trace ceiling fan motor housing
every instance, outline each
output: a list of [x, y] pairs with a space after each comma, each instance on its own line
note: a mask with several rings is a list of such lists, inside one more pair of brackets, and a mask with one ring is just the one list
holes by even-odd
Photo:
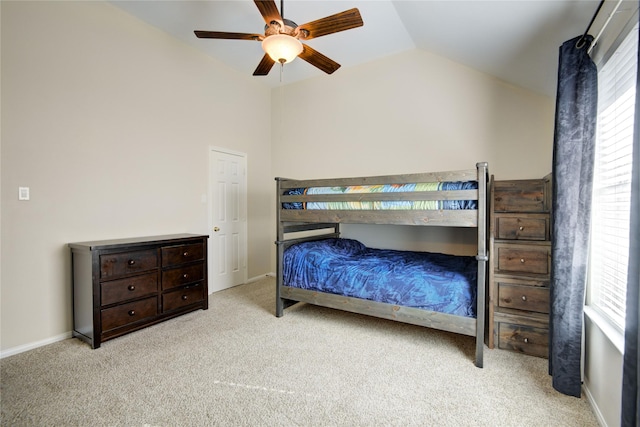
[[290, 35], [295, 37], [297, 32], [296, 30], [298, 26], [295, 22], [285, 18], [283, 20], [284, 28], [279, 21], [273, 20], [268, 24], [265, 25], [264, 29], [266, 37], [277, 34], [285, 34]]

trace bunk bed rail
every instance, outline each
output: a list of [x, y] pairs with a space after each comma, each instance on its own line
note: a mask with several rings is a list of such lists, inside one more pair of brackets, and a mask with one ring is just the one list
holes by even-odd
[[[486, 190], [480, 178], [482, 168], [479, 163], [476, 169], [456, 171], [334, 179], [300, 180], [277, 178], [277, 204], [279, 220], [293, 222], [359, 223], [442, 226], [449, 227], [478, 227], [478, 215], [475, 209], [451, 209], [433, 208], [434, 203], [453, 201], [469, 201], [476, 202]], [[362, 187], [386, 185], [400, 185], [423, 183], [448, 183], [478, 181], [478, 189], [440, 190], [424, 190], [364, 193], [360, 192], [348, 192], [337, 194], [285, 194], [290, 190], [312, 188], [338, 188], [348, 186]], [[356, 209], [343, 209], [342, 205], [351, 204], [371, 206], [375, 204], [388, 204], [393, 202], [416, 203], [414, 208], [374, 209], [370, 208]], [[285, 206], [315, 204], [333, 204], [338, 203], [340, 208], [328, 209], [289, 209]]]

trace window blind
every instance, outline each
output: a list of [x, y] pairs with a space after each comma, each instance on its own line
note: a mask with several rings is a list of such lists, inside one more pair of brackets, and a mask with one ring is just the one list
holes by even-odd
[[590, 289], [592, 293], [591, 304], [598, 309], [620, 329], [624, 331], [626, 300], [626, 291], [629, 245], [630, 202], [631, 194], [632, 151], [634, 131], [638, 39], [638, 26], [637, 23], [598, 73], [598, 110], [592, 208], [592, 237], [590, 267]]

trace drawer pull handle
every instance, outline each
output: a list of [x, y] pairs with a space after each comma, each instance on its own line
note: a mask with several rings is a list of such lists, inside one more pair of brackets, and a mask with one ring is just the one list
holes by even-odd
[[524, 301], [528, 300], [527, 299], [526, 295], [522, 295], [521, 299]]
[[185, 255], [185, 257], [189, 255], [189, 254], [186, 250], [183, 254], [184, 257]]
[[523, 225], [522, 227], [521, 225], [519, 228], [519, 231], [523, 231], [524, 229]]
[[131, 310], [127, 313], [131, 316], [134, 316], [136, 314], [135, 310]]
[[135, 264], [135, 260], [131, 259], [128, 261], [128, 265], [131, 266], [133, 266]]
[[528, 338], [524, 338], [523, 341], [524, 343], [528, 343], [529, 342]]
[[129, 291], [133, 291], [135, 290], [135, 286], [133, 285], [129, 285], [128, 288]]
[[185, 301], [188, 299], [187, 295], [183, 295], [182, 298], [182, 300], [186, 300]]
[[521, 258], [520, 261], [523, 265], [525, 263], [525, 259], [523, 258]]
[[186, 279], [190, 276], [186, 273], [184, 275], [183, 273], [183, 278]]

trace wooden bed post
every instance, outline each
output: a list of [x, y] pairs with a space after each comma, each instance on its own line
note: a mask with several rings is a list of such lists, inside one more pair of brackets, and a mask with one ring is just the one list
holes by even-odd
[[283, 274], [282, 270], [284, 250], [284, 228], [280, 218], [280, 213], [282, 208], [280, 183], [281, 179], [280, 177], [276, 177], [276, 225], [277, 234], [275, 243], [276, 247], [276, 317], [283, 317], [284, 306], [284, 302], [280, 294], [281, 287], [283, 283]]
[[487, 197], [488, 163], [482, 162], [476, 164], [478, 176], [477, 175], [478, 187], [478, 207], [477, 205], [478, 219], [477, 229], [478, 235], [478, 250], [476, 258], [478, 262], [476, 324], [476, 366], [482, 368], [483, 366], [483, 356], [485, 329], [485, 304], [486, 282], [486, 273], [488, 257], [487, 246]]

